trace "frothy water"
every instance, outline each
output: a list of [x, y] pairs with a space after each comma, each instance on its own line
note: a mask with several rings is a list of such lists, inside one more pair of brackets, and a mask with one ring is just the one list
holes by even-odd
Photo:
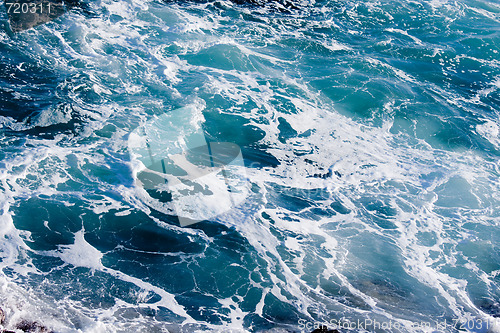
[[[0, 164], [0, 307], [6, 312], [5, 328], [11, 329], [21, 320], [36, 321], [55, 332], [252, 332], [269, 331], [309, 332], [323, 324], [342, 331], [413, 332], [500, 332], [500, 134], [500, 6], [494, 1], [320, 1], [270, 2], [260, 5], [221, 1], [101, 1], [88, 2], [84, 9], [75, 8], [51, 22], [13, 35], [8, 26], [7, 15], [2, 11], [3, 28], [0, 32]], [[246, 199], [216, 217], [182, 228], [174, 211], [166, 209], [137, 183], [138, 166], [128, 141], [132, 132], [181, 108], [194, 105], [200, 112], [201, 131], [208, 142], [228, 142], [240, 147], [248, 191]], [[188, 137], [181, 133], [171, 142], [183, 142]]]

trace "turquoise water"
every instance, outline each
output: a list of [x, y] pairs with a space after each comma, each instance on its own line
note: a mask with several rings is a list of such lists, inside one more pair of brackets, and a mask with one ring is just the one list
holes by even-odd
[[[20, 320], [36, 320], [56, 332], [264, 332], [309, 332], [320, 325], [358, 332], [500, 332], [500, 124], [500, 5], [493, 1], [297, 1], [287, 8], [274, 2], [259, 6], [221, 1], [101, 1], [89, 2], [84, 10], [75, 8], [52, 22], [13, 35], [9, 30], [5, 10], [1, 10], [0, 51], [0, 269], [0, 305], [7, 314], [6, 328], [13, 328]], [[129, 133], [186, 105], [194, 108], [202, 132], [209, 142], [230, 142], [240, 146], [249, 193], [245, 200], [223, 214], [182, 228], [175, 213], [163, 210], [149, 192], [137, 185], [138, 165], [129, 147]], [[182, 142], [186, 134], [180, 130], [177, 137], [164, 138], [169, 142]]]

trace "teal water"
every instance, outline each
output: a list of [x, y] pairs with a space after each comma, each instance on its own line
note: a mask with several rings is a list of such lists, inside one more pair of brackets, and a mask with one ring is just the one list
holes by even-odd
[[[221, 1], [100, 1], [89, 2], [84, 10], [76, 8], [52, 22], [14, 35], [9, 31], [6, 13], [1, 10], [0, 51], [0, 306], [8, 315], [3, 327], [11, 329], [21, 320], [36, 320], [56, 332], [266, 332], [309, 332], [319, 325], [342, 326], [338, 331], [373, 332], [500, 332], [500, 5], [493, 1], [297, 1], [288, 8], [273, 2], [259, 6]], [[163, 211], [136, 182], [137, 164], [129, 148], [129, 133], [155, 119], [189, 105], [197, 107], [201, 130], [209, 142], [231, 142], [239, 146], [246, 166], [242, 169], [250, 189], [247, 199], [226, 213], [182, 228], [175, 213]], [[181, 143], [186, 134], [180, 130], [178, 137], [164, 140]]]

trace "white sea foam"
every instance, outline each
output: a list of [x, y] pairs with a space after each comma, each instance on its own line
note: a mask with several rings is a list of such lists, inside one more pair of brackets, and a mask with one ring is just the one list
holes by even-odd
[[[142, 211], [161, 226], [210, 241], [203, 231], [173, 226], [156, 217], [141, 198], [146, 192], [121, 184], [108, 184], [93, 173], [89, 167], [106, 166], [126, 152], [127, 131], [151, 118], [150, 104], [163, 111], [163, 100], [145, 101], [141, 94], [146, 88], [128, 77], [129, 73], [141, 73], [141, 78], [164, 92], [167, 100], [188, 73], [202, 73], [206, 81], [200, 81], [198, 94], [217, 95], [230, 102], [231, 107], [217, 112], [244, 117], [254, 127], [266, 133], [258, 144], [281, 163], [277, 167], [250, 168], [246, 170], [255, 191], [251, 199], [232, 214], [223, 215], [214, 221], [234, 228], [245, 237], [264, 262], [262, 267], [272, 283], [272, 288], [251, 280], [251, 284], [263, 291], [254, 312], [262, 317], [265, 312], [265, 297], [270, 294], [309, 318], [315, 310], [315, 320], [324, 319], [332, 313], [347, 313], [363, 318], [374, 316], [410, 324], [411, 320], [386, 306], [378, 287], [390, 294], [392, 286], [379, 287], [371, 282], [357, 283], [364, 263], [354, 257], [359, 242], [371, 245], [378, 238], [385, 239], [399, 257], [404, 272], [435, 292], [436, 302], [445, 315], [463, 319], [470, 315], [483, 319], [493, 319], [471, 301], [466, 280], [450, 271], [461, 263], [492, 289], [497, 285], [497, 272], [481, 272], [474, 258], [461, 255], [458, 246], [475, 238], [463, 225], [470, 222], [489, 229], [497, 223], [491, 213], [499, 203], [498, 165], [471, 151], [465, 152], [439, 150], [422, 140], [391, 132], [393, 122], [390, 118], [378, 127], [348, 118], [329, 100], [293, 71], [297, 60], [284, 59], [231, 34], [219, 39], [222, 17], [195, 14], [175, 5], [169, 12], [179, 20], [168, 27], [160, 26], [160, 30], [180, 33], [180, 38], [171, 44], [183, 50], [178, 54], [192, 54], [215, 45], [233, 46], [242, 58], [259, 60], [264, 69], [244, 72], [191, 64], [178, 56], [169, 56], [164, 45], [149, 45], [141, 30], [161, 25], [161, 19], [146, 21], [139, 18], [139, 13], [147, 13], [154, 4], [149, 2], [102, 2], [108, 13], [124, 18], [119, 24], [100, 18], [85, 19], [72, 13], [71, 30], [77, 43], [65, 34], [52, 31], [68, 60], [56, 53], [59, 49], [41, 45], [42, 63], [55, 64], [59, 70], [72, 70], [68, 59], [82, 61], [91, 69], [90, 84], [73, 86], [73, 90], [90, 88], [105, 101], [96, 109], [75, 106], [77, 113], [87, 120], [77, 139], [61, 135], [53, 140], [28, 138], [23, 150], [5, 157], [1, 175], [2, 197], [1, 236], [9, 240], [1, 243], [2, 267], [13, 269], [17, 275], [40, 274], [32, 264], [20, 264], [18, 260], [29, 258], [30, 232], [16, 230], [10, 205], [35, 196], [50, 197], [60, 194], [59, 186], [71, 181], [86, 183], [120, 196], [92, 198], [77, 190], [70, 194], [86, 202], [89, 213], [102, 214], [116, 211], [116, 216], [124, 216], [135, 210]], [[59, 258], [68, 266], [85, 268], [106, 274], [139, 287], [143, 294], [137, 296], [137, 304], [130, 304], [117, 298], [110, 309], [89, 309], [77, 301], [64, 300], [58, 305], [67, 309], [52, 316], [42, 314], [49, 308], [56, 308], [49, 298], [35, 300], [9, 276], [1, 277], [2, 299], [7, 304], [9, 325], [22, 318], [41, 318], [52, 328], [62, 332], [113, 332], [152, 329], [147, 318], [124, 318], [117, 315], [123, 309], [164, 307], [183, 318], [185, 324], [196, 322], [173, 295], [160, 287], [103, 265], [102, 258], [106, 255], [87, 242], [84, 229], [74, 233], [74, 244], [60, 245], [58, 250], [38, 253]], [[466, 103], [440, 88], [424, 84], [412, 75], [374, 58], [366, 58], [367, 62], [405, 83], [427, 88], [448, 103]], [[243, 319], [248, 312], [241, 309], [238, 297], [217, 300], [228, 313], [221, 326], [204, 323], [210, 330], [245, 330]], [[68, 122], [69, 114], [48, 109], [39, 115], [35, 124], [20, 124], [5, 116], [0, 119], [2, 126], [17, 130]], [[290, 18], [291, 29], [280, 31], [272, 23], [277, 20], [270, 15], [263, 20], [274, 35], [268, 42], [273, 45], [291, 36], [305, 38], [299, 17]], [[396, 226], [390, 230], [375, 224], [376, 210], [362, 206], [364, 197], [383, 201], [387, 197], [386, 205], [394, 210], [394, 216], [385, 218]], [[484, 120], [475, 131], [498, 148], [498, 126], [494, 120]], [[360, 308], [326, 295], [327, 286], [335, 286], [360, 300]], [[94, 133], [120, 117], [130, 118], [109, 138], [98, 137]], [[137, 104], [121, 106], [105, 98], [113, 93], [142, 97]], [[454, 202], [457, 183], [476, 208], [467, 209]], [[327, 210], [339, 201], [349, 212], [320, 216], [314, 210]], [[280, 119], [284, 120], [297, 134], [281, 141]], [[339, 42], [323, 40], [319, 43], [332, 51], [351, 50]], [[306, 208], [293, 209], [286, 205], [292, 199], [308, 201]], [[419, 45], [423, 42], [403, 30], [389, 28], [389, 32], [406, 36]], [[123, 58], [119, 47], [145, 55]], [[148, 292], [159, 295], [162, 300], [147, 304]], [[395, 102], [386, 102], [384, 107], [388, 114], [394, 114]], [[84, 181], [68, 171], [71, 160]], [[481, 97], [490, 95], [497, 88], [493, 85], [482, 91]], [[118, 79], [116, 87], [109, 87], [102, 79]], [[348, 17], [360, 17], [357, 11], [346, 11]], [[262, 26], [255, 24], [251, 31], [265, 32]], [[253, 103], [256, 107], [250, 111], [244, 108], [245, 103]], [[331, 22], [318, 22], [317, 26], [336, 26]], [[276, 199], [282, 192], [289, 195], [287, 199]], [[38, 34], [28, 36], [35, 45]], [[434, 6], [443, 6], [445, 2], [431, 1]], [[74, 328], [79, 320], [85, 328]], [[421, 317], [433, 319], [432, 314], [425, 314]], [[422, 233], [430, 235], [426, 243]], [[106, 53], [113, 46], [116, 53]], [[373, 3], [370, 10], [379, 10]], [[132, 174], [138, 165], [131, 165]], [[441, 174], [432, 179], [432, 172]]]
[[98, 270], [103, 268], [101, 261], [103, 254], [99, 251], [93, 247], [85, 240], [84, 235], [84, 230], [81, 230], [74, 234], [75, 242], [71, 245], [61, 245], [59, 250], [54, 252], [47, 252], [48, 255], [56, 256], [62, 259], [65, 263], [70, 264], [76, 267], [83, 267], [90, 268], [94, 270]]
[[498, 148], [499, 146], [500, 148], [500, 134], [499, 127], [495, 122], [488, 120], [485, 121], [485, 122], [476, 126], [476, 129], [478, 133], [484, 137], [494, 145]]

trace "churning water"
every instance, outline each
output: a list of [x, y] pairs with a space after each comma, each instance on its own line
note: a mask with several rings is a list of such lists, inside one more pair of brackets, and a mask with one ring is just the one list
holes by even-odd
[[[453, 0], [381, 1], [327, 0], [242, 4], [226, 1], [100, 0], [73, 9], [49, 23], [17, 33], [11, 32], [5, 10], [1, 10], [0, 53], [0, 305], [6, 313], [6, 329], [23, 320], [39, 322], [55, 332], [248, 332], [273, 331], [309, 332], [321, 324], [344, 331], [411, 332], [500, 332], [500, 5], [494, 0]], [[151, 190], [137, 185], [142, 166], [130, 146], [131, 133], [181, 109], [191, 109], [192, 115], [170, 123], [182, 129], [164, 140], [179, 148], [190, 131], [204, 134], [207, 143], [225, 142], [239, 147], [243, 163], [238, 166], [247, 190], [244, 199], [198, 223], [181, 227], [175, 211], [166, 209]]]

